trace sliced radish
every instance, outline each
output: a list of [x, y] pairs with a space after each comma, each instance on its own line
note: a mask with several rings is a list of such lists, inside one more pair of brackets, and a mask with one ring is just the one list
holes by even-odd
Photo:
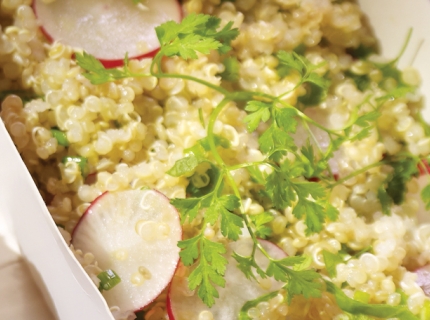
[[[218, 288], [219, 296], [215, 304], [212, 308], [208, 308], [200, 299], [195, 292], [189, 292], [186, 274], [186, 268], [182, 264], [179, 266], [170, 286], [167, 301], [167, 309], [170, 320], [200, 320], [199, 316], [202, 312], [206, 313], [210, 312], [214, 320], [237, 319], [240, 310], [247, 301], [253, 300], [263, 295], [280, 289], [283, 284], [270, 278], [264, 279], [258, 282], [254, 280], [248, 280], [242, 272], [237, 267], [237, 261], [230, 255], [234, 252], [247, 257], [252, 251], [253, 242], [250, 238], [246, 238], [228, 245], [226, 256], [228, 263], [225, 275], [226, 284], [224, 288]], [[286, 254], [276, 245], [268, 241], [260, 240], [261, 244], [273, 258], [280, 259], [285, 258]], [[256, 261], [259, 266], [265, 270], [269, 264], [269, 260], [257, 250], [256, 257]]]
[[58, 0], [48, 3], [42, 0], [34, 0], [33, 7], [44, 32], [51, 41], [57, 41], [73, 47], [82, 49], [99, 59], [107, 68], [121, 65], [126, 52], [130, 58], [142, 58], [154, 55], [159, 47], [159, 43], [154, 28], [169, 20], [179, 22], [182, 17], [182, 10], [178, 0], [148, 0], [138, 5], [134, 4], [132, 0]]
[[92, 252], [102, 270], [113, 270], [121, 279], [120, 283], [108, 291], [102, 292], [109, 306], [118, 306], [123, 311], [135, 311], [142, 308], [154, 300], [170, 282], [175, 272], [179, 259], [179, 249], [176, 243], [183, 237], [178, 213], [163, 194], [152, 190], [131, 190], [112, 193], [106, 193], [97, 198], [82, 217], [72, 234], [72, 243], [76, 249], [80, 249], [84, 252]]
[[416, 282], [423, 290], [425, 294], [429, 297], [430, 297], [430, 265], [426, 265], [426, 266], [420, 268], [415, 271], [418, 277], [417, 278]]

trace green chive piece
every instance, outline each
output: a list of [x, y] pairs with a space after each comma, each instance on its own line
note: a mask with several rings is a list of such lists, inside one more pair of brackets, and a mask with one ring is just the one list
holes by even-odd
[[121, 279], [113, 270], [109, 269], [107, 270], [102, 272], [97, 275], [97, 276], [100, 280], [99, 289], [100, 291], [104, 290], [106, 291], [111, 289], [121, 282]]
[[67, 147], [69, 146], [69, 142], [68, 140], [65, 132], [63, 132], [56, 128], [51, 128], [51, 133], [56, 140], [57, 140], [58, 144], [62, 146]]
[[370, 295], [367, 293], [363, 291], [356, 291], [354, 294], [354, 300], [364, 303], [368, 303], [370, 299]]
[[81, 171], [81, 175], [85, 178], [88, 174], [89, 173], [88, 164], [88, 159], [83, 157], [77, 156], [65, 156], [67, 157], [63, 157], [62, 162], [64, 164], [71, 161], [78, 163], [79, 166]]

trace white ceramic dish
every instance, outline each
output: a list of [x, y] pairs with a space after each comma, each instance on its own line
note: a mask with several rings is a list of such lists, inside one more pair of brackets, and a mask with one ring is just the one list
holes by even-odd
[[[65, 320], [109, 320], [113, 319], [104, 300], [68, 249], [49, 214], [32, 180], [5, 129], [0, 121], [0, 148], [2, 155], [0, 159], [0, 206], [7, 219], [12, 220], [16, 238], [21, 248], [21, 252], [28, 262], [34, 276], [54, 314], [58, 319]], [[395, 57], [403, 44], [409, 28], [414, 28], [411, 41], [400, 62], [400, 66], [414, 65], [420, 72], [423, 80], [421, 89], [424, 95], [430, 96], [430, 26], [430, 0], [362, 0], [358, 1], [368, 16], [381, 45], [383, 54], [388, 58]], [[430, 104], [427, 98], [424, 114], [425, 119], [430, 122]], [[12, 234], [7, 234], [8, 239], [13, 244]]]

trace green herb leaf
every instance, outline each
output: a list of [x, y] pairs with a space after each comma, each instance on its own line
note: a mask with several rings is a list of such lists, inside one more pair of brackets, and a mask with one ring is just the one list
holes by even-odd
[[236, 241], [241, 233], [241, 229], [243, 226], [243, 219], [239, 216], [231, 212], [235, 209], [239, 208], [240, 204], [239, 200], [236, 196], [228, 195], [215, 199], [211, 206], [206, 210], [205, 215], [205, 221], [213, 225], [219, 219], [221, 219], [221, 231], [222, 235]]
[[256, 299], [246, 302], [241, 309], [239, 315], [239, 320], [250, 320], [254, 319], [248, 316], [248, 311], [252, 308], [256, 307], [260, 302], [268, 301], [274, 298], [278, 295], [278, 291], [276, 291], [264, 295]]
[[339, 263], [343, 263], [345, 261], [344, 260], [341, 255], [337, 254], [334, 254], [326, 250], [322, 251], [324, 261], [328, 275], [331, 277], [329, 278], [335, 278], [337, 274], [336, 267]]
[[263, 212], [263, 213], [255, 215], [250, 215], [249, 217], [252, 222], [253, 222], [255, 230], [255, 233], [258, 238], [260, 238], [264, 239], [272, 234], [272, 229], [266, 225], [274, 220], [274, 216], [269, 212]]
[[288, 257], [281, 260], [274, 261], [270, 261], [269, 265], [265, 273], [269, 276], [273, 276], [278, 281], [286, 282], [285, 289], [288, 293], [287, 300], [290, 305], [292, 298], [296, 295], [302, 295], [306, 298], [315, 297], [321, 297], [322, 284], [318, 280], [322, 278], [315, 270], [302, 270], [296, 271], [287, 267], [299, 264], [303, 264], [307, 257]]
[[181, 218], [181, 222], [184, 223], [187, 219], [187, 217], [190, 222], [195, 219], [199, 211], [202, 207], [202, 201], [204, 201], [200, 198], [189, 198], [183, 199], [179, 198], [175, 198], [170, 201], [171, 204], [180, 212]]
[[238, 263], [237, 268], [243, 272], [247, 279], [255, 279], [256, 281], [256, 277], [253, 271], [253, 267], [255, 269], [257, 273], [262, 277], [260, 278], [265, 278], [267, 277], [265, 273], [257, 264], [253, 256], [245, 257], [240, 255], [235, 252], [233, 252], [232, 256]]
[[193, 259], [194, 260], [201, 254], [194, 270], [190, 274], [188, 278], [189, 286], [190, 290], [194, 290], [198, 287], [197, 294], [207, 306], [211, 307], [215, 302], [215, 298], [219, 297], [218, 291], [216, 290], [215, 285], [222, 287], [225, 287], [225, 281], [223, 277], [227, 265], [227, 261], [223, 255], [226, 251], [223, 245], [219, 243], [213, 242], [200, 235], [191, 239], [179, 242], [178, 246], [184, 249], [181, 253], [181, 258], [188, 263]]
[[228, 57], [222, 61], [223, 64], [225, 68], [223, 72], [219, 74], [223, 80], [234, 82], [237, 82], [239, 79], [240, 64], [237, 58], [235, 57]]
[[185, 59], [197, 59], [197, 51], [205, 54], [209, 54], [211, 50], [216, 50], [223, 54], [230, 50], [230, 44], [233, 39], [237, 37], [238, 33], [238, 29], [232, 29], [233, 22], [228, 23], [219, 31], [217, 31], [221, 23], [221, 19], [212, 16], [201, 14], [196, 14], [192, 13], [184, 18], [180, 24], [173, 21], [169, 21], [155, 28], [157, 36], [161, 45], [160, 55], [173, 56], [179, 56]]
[[270, 110], [272, 105], [264, 102], [258, 101], [249, 101], [246, 106], [245, 110], [252, 113], [248, 114], [243, 121], [247, 124], [247, 128], [249, 132], [255, 131], [258, 126], [261, 122], [265, 122], [269, 119], [271, 115]]
[[425, 205], [426, 210], [429, 210], [430, 208], [430, 184], [429, 184], [422, 189], [421, 193], [421, 197]]
[[387, 190], [382, 186], [381, 185], [378, 189], [377, 196], [381, 204], [383, 214], [388, 215], [390, 215], [392, 202], [393, 202], [392, 198], [388, 195]]
[[200, 163], [199, 159], [193, 154], [189, 154], [187, 157], [177, 160], [172, 168], [166, 172], [168, 174], [175, 177], [179, 177], [189, 173], [196, 169], [196, 168]]
[[418, 163], [417, 159], [411, 158], [405, 158], [403, 159], [394, 159], [388, 163], [393, 167], [394, 171], [387, 177], [386, 184], [386, 191], [396, 205], [400, 204], [404, 201], [404, 197], [406, 190], [406, 183], [414, 176], [418, 175], [419, 172], [417, 167]]
[[350, 71], [346, 71], [345, 74], [346, 77], [351, 78], [354, 82], [357, 88], [362, 92], [366, 91], [370, 86], [371, 82], [371, 80], [369, 76], [367, 74], [361, 75], [354, 74], [354, 73]]
[[179, 241], [177, 246], [183, 250], [180, 253], [180, 255], [182, 262], [185, 266], [189, 266], [193, 264], [194, 260], [196, 260], [199, 256], [199, 244], [201, 237], [199, 234], [198, 236], [185, 240]]
[[126, 54], [125, 61], [125, 66], [123, 70], [119, 69], [106, 69], [98, 59], [91, 55], [85, 52], [81, 53], [77, 52], [75, 54], [77, 64], [86, 71], [83, 75], [93, 84], [102, 84], [108, 82], [131, 77], [131, 75], [127, 68], [127, 63], [128, 59]]

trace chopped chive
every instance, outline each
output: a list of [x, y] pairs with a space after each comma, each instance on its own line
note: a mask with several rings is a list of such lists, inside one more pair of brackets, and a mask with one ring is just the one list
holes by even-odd
[[354, 300], [365, 303], [368, 303], [370, 299], [370, 295], [366, 292], [362, 291], [356, 291], [354, 294]]
[[66, 133], [56, 128], [51, 128], [51, 133], [56, 140], [57, 140], [58, 144], [62, 146], [67, 147], [69, 146], [69, 142], [67, 138]]
[[121, 279], [113, 270], [109, 269], [107, 270], [102, 272], [97, 275], [97, 276], [100, 280], [99, 289], [100, 291], [104, 290], [106, 291], [111, 289], [121, 282]]
[[87, 158], [82, 157], [78, 156], [65, 156], [67, 157], [63, 157], [62, 162], [64, 164], [71, 161], [76, 162], [79, 166], [81, 171], [81, 175], [85, 178], [88, 174], [88, 162]]

